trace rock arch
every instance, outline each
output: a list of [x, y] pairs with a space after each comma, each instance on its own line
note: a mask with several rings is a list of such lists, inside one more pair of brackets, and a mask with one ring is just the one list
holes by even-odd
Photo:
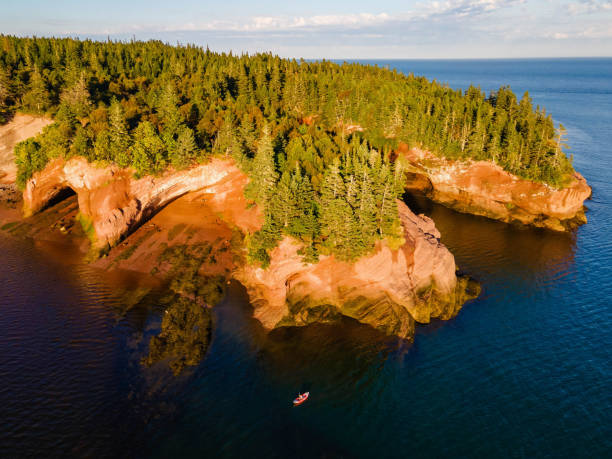
[[77, 194], [81, 221], [94, 231], [89, 231], [92, 242], [92, 250], [100, 254], [115, 245], [125, 235], [136, 228], [171, 201], [189, 192], [204, 189], [211, 193], [228, 192], [227, 182], [232, 181], [232, 190], [238, 186], [241, 191], [248, 181], [246, 175], [239, 171], [232, 160], [214, 159], [207, 164], [195, 166], [182, 171], [169, 171], [157, 177], [148, 176], [136, 179], [132, 170], [119, 168], [115, 166], [97, 167], [83, 158], [73, 158], [67, 161], [61, 158], [53, 161], [42, 171], [35, 173], [28, 182], [23, 195], [24, 201], [23, 213], [26, 217], [42, 210], [69, 188]]

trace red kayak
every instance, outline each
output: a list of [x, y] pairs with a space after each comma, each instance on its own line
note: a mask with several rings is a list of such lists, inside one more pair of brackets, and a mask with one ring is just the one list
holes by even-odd
[[306, 392], [302, 394], [299, 394], [297, 398], [293, 400], [293, 405], [296, 406], [301, 404], [307, 400], [309, 396], [309, 392]]

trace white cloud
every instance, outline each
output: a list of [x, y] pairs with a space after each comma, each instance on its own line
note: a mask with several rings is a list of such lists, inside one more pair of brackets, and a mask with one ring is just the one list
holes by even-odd
[[[489, 14], [501, 9], [524, 3], [525, 0], [448, 0], [418, 3], [410, 10], [393, 14], [383, 12], [378, 14], [368, 13], [337, 14], [305, 16], [255, 16], [242, 20], [193, 21], [176, 24], [157, 24], [124, 26], [120, 25], [106, 28], [100, 32], [110, 34], [130, 33], [142, 31], [171, 32], [189, 31], [250, 32], [263, 32], [330, 29], [355, 30], [379, 27], [388, 24], [406, 24], [431, 20], [436, 21], [455, 18], [463, 20], [470, 19], [476, 19], [483, 15]], [[96, 33], [89, 30], [85, 31], [74, 31], [71, 33]]]
[[380, 25], [395, 20], [392, 16], [386, 13], [375, 14], [365, 13], [358, 13], [354, 14], [333, 15], [297, 16], [293, 17], [285, 16], [256, 16], [243, 21], [217, 21], [198, 23], [189, 23], [162, 27], [163, 31], [192, 31], [196, 30], [209, 31], [243, 31], [247, 32], [258, 31], [264, 32], [303, 29], [310, 29], [334, 27], [351, 28], [359, 28]]
[[571, 14], [589, 14], [596, 13], [604, 11], [612, 11], [612, 0], [580, 0], [577, 2], [572, 2], [568, 4], [568, 9]]
[[[555, 55], [612, 55], [612, 0], [562, 0], [530, 0], [441, 0], [429, 2], [419, 0], [408, 9], [400, 12], [391, 10], [376, 13], [360, 12], [341, 14], [289, 15], [263, 14], [242, 18], [226, 16], [217, 20], [191, 15], [183, 23], [113, 25], [103, 30], [72, 31], [69, 35], [113, 37], [126, 39], [133, 35], [140, 39], [159, 39], [164, 41], [203, 44], [218, 49], [250, 52], [268, 50], [286, 55], [313, 57], [387, 56], [468, 57]], [[576, 5], [573, 11], [583, 13], [569, 14], [570, 5]], [[599, 7], [599, 14], [586, 14]]]

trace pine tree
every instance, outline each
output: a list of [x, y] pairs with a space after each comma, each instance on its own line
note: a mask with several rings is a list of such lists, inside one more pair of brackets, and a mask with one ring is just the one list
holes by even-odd
[[359, 190], [357, 217], [361, 242], [366, 246], [369, 247], [373, 244], [377, 229], [376, 218], [377, 211], [374, 198], [372, 191], [372, 184], [367, 171], [364, 169], [361, 179]]
[[24, 96], [22, 102], [26, 109], [32, 110], [38, 113], [43, 113], [50, 107], [50, 98], [46, 78], [37, 70], [35, 70], [30, 77], [30, 82], [28, 86], [28, 90]]
[[346, 195], [346, 190], [343, 178], [340, 174], [340, 164], [337, 158], [329, 167], [325, 174], [321, 188], [321, 193], [322, 207], [323, 205], [323, 200], [329, 202], [334, 199], [343, 199]]
[[197, 152], [197, 146], [193, 132], [188, 126], [182, 126], [179, 131], [175, 146], [174, 154], [172, 156], [172, 165], [177, 169], [182, 169], [188, 166], [194, 159]]
[[245, 114], [241, 120], [239, 133], [241, 138], [243, 147], [245, 151], [249, 154], [255, 152], [256, 137], [256, 133], [254, 125], [249, 116]]
[[274, 189], [278, 176], [276, 169], [274, 157], [274, 151], [272, 143], [272, 139], [269, 133], [268, 127], [265, 127], [263, 135], [259, 142], [256, 155], [253, 162], [251, 176], [251, 182], [248, 187], [247, 194], [260, 204], [264, 206], [267, 204]]
[[140, 176], [162, 172], [166, 165], [165, 156], [165, 147], [164, 143], [157, 133], [154, 126], [147, 121], [139, 123], [134, 133], [134, 143], [131, 151], [132, 155], [132, 165]]
[[293, 219], [298, 216], [298, 211], [295, 191], [292, 186], [292, 178], [290, 173], [286, 171], [282, 175], [276, 186], [269, 203], [269, 207], [270, 213], [277, 222], [282, 231], [286, 231]]
[[13, 94], [10, 76], [7, 70], [0, 68], [0, 124], [5, 123], [9, 118], [13, 102], [12, 98]]
[[94, 150], [93, 155], [96, 161], [108, 161], [112, 160], [110, 149], [110, 135], [108, 129], [103, 129], [105, 130], [100, 131], [96, 137], [94, 144]]
[[158, 104], [158, 111], [164, 126], [163, 138], [174, 140], [179, 131], [181, 126], [185, 122], [178, 108], [179, 101], [174, 84], [168, 83], [164, 88], [160, 96]]
[[95, 159], [91, 156], [92, 150], [92, 145], [90, 133], [84, 128], [78, 125], [71, 145], [70, 150], [71, 155], [84, 157], [90, 160]]
[[296, 213], [289, 226], [287, 233], [293, 236], [300, 237], [307, 240], [313, 241], [319, 233], [319, 227], [315, 199], [315, 194], [309, 179], [307, 176], [303, 176], [299, 165], [297, 165], [291, 177], [291, 182], [290, 186], [296, 206]]
[[60, 98], [62, 103], [70, 107], [77, 117], [84, 117], [89, 111], [91, 107], [90, 94], [88, 88], [88, 86], [84, 72], [81, 72], [79, 77], [76, 80], [73, 85], [63, 91]]
[[119, 102], [116, 100], [112, 102], [109, 115], [109, 157], [121, 167], [126, 167], [130, 165], [131, 159], [129, 152], [131, 142], [131, 138], [127, 126], [123, 109]]

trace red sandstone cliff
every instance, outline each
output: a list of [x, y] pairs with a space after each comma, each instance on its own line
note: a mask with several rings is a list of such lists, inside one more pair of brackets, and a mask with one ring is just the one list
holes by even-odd
[[[468, 298], [466, 279], [456, 279], [454, 257], [439, 241], [440, 235], [431, 219], [413, 214], [403, 203], [399, 202], [400, 216], [404, 228], [405, 244], [394, 252], [384, 242], [379, 243], [374, 253], [353, 263], [340, 262], [332, 256], [324, 257], [317, 264], [304, 264], [298, 254], [299, 243], [286, 237], [272, 253], [270, 266], [266, 269], [248, 265], [239, 266], [234, 274], [247, 288], [254, 306], [254, 315], [268, 328], [284, 325], [301, 325], [316, 321], [327, 321], [343, 315], [371, 325], [387, 333], [407, 337], [412, 335], [415, 321], [427, 322], [434, 317], [445, 319], [451, 318]], [[70, 188], [77, 193], [79, 210], [85, 224], [89, 226], [94, 250], [101, 251], [113, 246], [125, 235], [172, 200], [190, 191], [201, 190], [211, 197], [205, 203], [229, 223], [245, 232], [254, 232], [261, 224], [261, 216], [256, 208], [247, 212], [244, 203], [243, 191], [248, 179], [230, 160], [215, 159], [207, 164], [176, 172], [168, 171], [160, 177], [134, 178], [133, 172], [112, 166], [99, 168], [78, 157], [65, 161], [59, 158], [31, 178], [24, 193], [24, 208], [26, 215], [37, 212], [64, 189]]]
[[522, 179], [503, 170], [499, 165], [486, 161], [453, 161], [439, 158], [429, 152], [417, 149], [410, 149], [404, 144], [400, 144], [398, 151], [399, 155], [407, 160], [407, 188], [420, 189], [431, 199], [461, 212], [480, 215], [506, 222], [514, 222], [561, 231], [571, 229], [586, 222], [584, 211], [584, 201], [590, 197], [591, 189], [579, 173], [575, 173], [567, 187], [558, 190], [545, 184]]
[[232, 187], [241, 189], [247, 182], [247, 178], [234, 166], [232, 161], [215, 159], [205, 165], [196, 166], [180, 172], [169, 171], [158, 177], [149, 176], [138, 179], [134, 178], [133, 171], [115, 166], [99, 167], [87, 162], [84, 158], [74, 158], [69, 160], [57, 159], [48, 164], [43, 171], [35, 173], [29, 181], [23, 194], [25, 217], [38, 212], [51, 200], [68, 187], [77, 193], [80, 213], [86, 223], [91, 224], [93, 231], [92, 235], [93, 250], [103, 251], [113, 246], [126, 234], [174, 199], [190, 191], [205, 190], [209, 193], [229, 192], [224, 186], [230, 179], [236, 181]]
[[247, 287], [254, 308], [254, 315], [268, 328], [280, 325], [301, 325], [313, 322], [332, 320], [340, 314], [371, 325], [386, 333], [407, 337], [413, 334], [415, 321], [427, 324], [431, 318], [450, 319], [469, 297], [467, 279], [457, 279], [454, 257], [439, 240], [440, 235], [431, 219], [413, 214], [403, 202], [398, 202], [401, 220], [404, 229], [405, 243], [399, 250], [393, 251], [383, 242], [379, 243], [374, 253], [353, 263], [338, 261], [332, 256], [322, 256], [318, 263], [305, 265], [298, 254], [300, 244], [286, 236], [272, 253], [270, 266], [266, 269], [248, 265], [239, 268], [235, 276]]

